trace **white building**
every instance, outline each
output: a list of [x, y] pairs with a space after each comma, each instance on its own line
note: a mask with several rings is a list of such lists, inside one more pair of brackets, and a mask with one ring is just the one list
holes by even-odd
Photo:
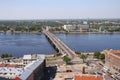
[[62, 26], [63, 29], [69, 31], [78, 31], [85, 32], [89, 31], [89, 25], [87, 24], [81, 24], [75, 25], [76, 24], [72, 25], [66, 25]]
[[73, 30], [73, 25], [65, 25], [61, 27], [64, 28], [62, 29], [69, 31], [69, 30]]
[[87, 21], [83, 21], [83, 24], [88, 24], [88, 22]]
[[25, 65], [30, 63], [35, 60], [40, 58], [40, 55], [39, 54], [35, 54], [33, 55], [24, 55], [23, 58], [23, 64], [25, 64]]

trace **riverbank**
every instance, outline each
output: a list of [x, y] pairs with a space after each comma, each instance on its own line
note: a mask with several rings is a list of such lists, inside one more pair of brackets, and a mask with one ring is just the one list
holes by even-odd
[[57, 34], [61, 33], [66, 34], [120, 34], [120, 32], [71, 32], [59, 31], [55, 31], [51, 33]]
[[[73, 31], [68, 32], [64, 31], [52, 31], [52, 33], [57, 34], [61, 33], [64, 34], [120, 34], [120, 32], [83, 32], [75, 31], [77, 32]], [[29, 32], [24, 32], [18, 31], [14, 31], [13, 34], [15, 33], [15, 34], [19, 33], [17, 34], [42, 34], [42, 32], [35, 31]], [[1, 33], [6, 33], [2, 31], [1, 31], [0, 32]], [[11, 33], [13, 32], [5, 32], [7, 33]]]
[[24, 32], [18, 31], [10, 32], [6, 32], [6, 33], [2, 31], [0, 31], [0, 33], [4, 33], [7, 34], [5, 33], [17, 34], [42, 34], [42, 32], [32, 31], [34, 32]]

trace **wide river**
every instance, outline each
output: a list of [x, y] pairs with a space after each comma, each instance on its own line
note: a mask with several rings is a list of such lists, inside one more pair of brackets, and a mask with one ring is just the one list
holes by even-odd
[[[49, 43], [43, 34], [39, 35], [41, 34], [6, 34], [0, 33], [0, 54], [5, 53], [13, 54], [13, 55], [17, 57], [22, 56], [24, 55], [22, 54], [32, 54], [36, 53], [43, 54], [52, 54], [57, 52], [53, 49], [53, 48]], [[120, 34], [54, 34], [59, 38], [67, 45], [73, 50], [77, 52], [88, 52], [99, 51], [103, 51], [105, 49], [120, 49]]]

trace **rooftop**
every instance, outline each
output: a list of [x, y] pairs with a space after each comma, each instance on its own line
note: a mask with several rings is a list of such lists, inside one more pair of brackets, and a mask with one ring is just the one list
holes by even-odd
[[[0, 77], [8, 78], [13, 79], [17, 76], [23, 80], [26, 80], [28, 76], [30, 76], [33, 71], [42, 63], [45, 58], [45, 55], [38, 54], [34, 54], [32, 55], [23, 55], [25, 56], [21, 59], [33, 59], [30, 61], [32, 62], [28, 64], [24, 67], [25, 66], [21, 67], [16, 67], [19, 65], [21, 66], [21, 63], [24, 65], [22, 61], [20, 63], [17, 61], [11, 60], [13, 61], [9, 62], [4, 61], [0, 62]], [[16, 59], [14, 60], [18, 60], [20, 59]], [[17, 78], [16, 80], [18, 80]]]
[[21, 68], [13, 68], [1, 67], [0, 70], [0, 77], [9, 78], [14, 78], [18, 75], [20, 75], [23, 71], [23, 69]]
[[37, 54], [32, 54], [34, 55], [25, 55], [24, 54], [23, 59], [37, 59], [41, 58], [41, 55]]
[[110, 52], [120, 57], [120, 50], [111, 50]]
[[110, 54], [118, 58], [120, 58], [120, 50], [109, 50], [105, 51], [109, 54]]
[[1, 65], [0, 63], [0, 67], [16, 67], [16, 65], [14, 64], [6, 64], [2, 63]]
[[[45, 55], [40, 55], [40, 58], [38, 60], [34, 61], [33, 61], [25, 67], [23, 73], [18, 77], [22, 80], [26, 80], [33, 72], [44, 60], [45, 59]], [[15, 80], [17, 80], [16, 78]]]
[[90, 75], [75, 75], [75, 80], [104, 80], [103, 77]]
[[31, 55], [25, 55], [24, 54], [23, 59], [31, 59]]

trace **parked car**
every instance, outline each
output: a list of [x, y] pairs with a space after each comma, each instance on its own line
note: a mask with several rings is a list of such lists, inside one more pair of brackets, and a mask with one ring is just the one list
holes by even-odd
[[72, 70], [66, 70], [66, 72], [72, 72]]

